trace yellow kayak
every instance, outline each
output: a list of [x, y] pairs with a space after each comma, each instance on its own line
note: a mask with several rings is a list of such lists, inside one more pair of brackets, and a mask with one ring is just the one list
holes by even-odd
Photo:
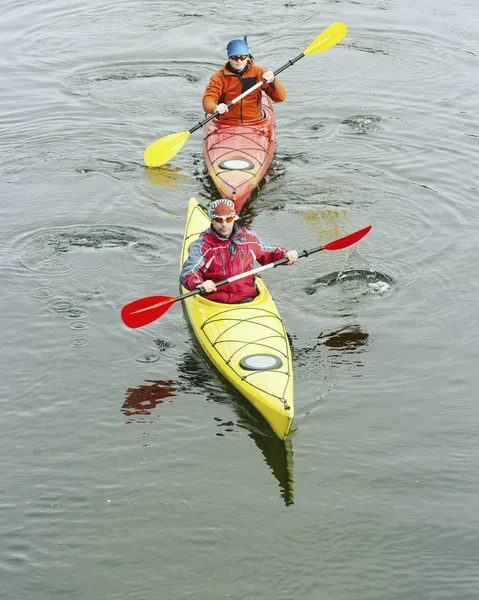
[[[192, 296], [184, 300], [184, 307], [193, 330], [204, 351], [220, 373], [259, 411], [279, 438], [286, 439], [294, 416], [293, 377], [291, 350], [284, 326], [273, 299], [261, 279], [257, 277], [258, 296], [251, 302], [244, 304], [225, 304], [211, 301], [199, 295]], [[210, 221], [205, 211], [194, 198], [190, 198], [181, 257], [181, 265], [187, 260], [189, 247], [210, 225]], [[188, 293], [187, 289], [182, 287], [182, 293]]]

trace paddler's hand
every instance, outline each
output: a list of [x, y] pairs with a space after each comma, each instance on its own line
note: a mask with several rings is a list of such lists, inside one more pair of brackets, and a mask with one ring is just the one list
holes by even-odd
[[267, 71], [263, 74], [262, 78], [264, 81], [270, 84], [274, 81], [275, 77], [274, 73], [271, 71]]
[[220, 114], [224, 114], [224, 113], [229, 111], [228, 107], [226, 104], [222, 103], [220, 104], [218, 104], [215, 109], [215, 112], [217, 112]]
[[290, 251], [286, 252], [285, 257], [288, 258], [288, 262], [284, 264], [288, 265], [286, 266], [294, 264], [297, 261], [298, 257], [298, 252], [295, 250], [288, 250]]
[[206, 280], [197, 286], [197, 288], [202, 289], [204, 289], [205, 293], [209, 294], [207, 293], [215, 292], [217, 289], [213, 281], [209, 280]]

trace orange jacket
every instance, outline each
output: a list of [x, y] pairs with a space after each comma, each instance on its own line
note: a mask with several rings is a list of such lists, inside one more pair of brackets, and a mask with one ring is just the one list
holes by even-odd
[[[259, 82], [267, 69], [257, 66], [248, 58], [246, 71], [241, 75], [234, 73], [227, 68], [228, 61], [224, 67], [213, 74], [205, 91], [202, 102], [203, 108], [207, 113], [212, 114], [219, 103], [228, 103]], [[283, 102], [286, 98], [286, 91], [276, 78], [271, 85], [266, 83], [229, 108], [229, 111], [219, 116], [220, 121], [235, 122], [254, 122], [262, 120], [264, 116], [261, 110], [261, 89], [275, 102]]]

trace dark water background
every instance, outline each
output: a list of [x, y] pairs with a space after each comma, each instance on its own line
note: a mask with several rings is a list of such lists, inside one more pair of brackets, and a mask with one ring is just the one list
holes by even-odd
[[[478, 310], [478, 164], [479, 12], [476, 2], [336, 1], [218, 3], [173, 1], [7, 2], [2, 7], [0, 78], [0, 253], [1, 365], [0, 596], [2, 600], [101, 599], [323, 599], [476, 599], [479, 594]], [[311, 248], [372, 223], [372, 232], [352, 251], [316, 255], [287, 270], [270, 271], [263, 277], [277, 302], [294, 346], [297, 431], [286, 444], [270, 437], [264, 425], [203, 359], [194, 346], [179, 305], [150, 327], [134, 331], [125, 329], [118, 315], [123, 304], [148, 294], [177, 294], [178, 261], [189, 195], [205, 203], [218, 196], [205, 173], [198, 132], [167, 167], [150, 171], [141, 166], [144, 147], [161, 136], [190, 129], [203, 115], [199, 101], [210, 74], [223, 63], [226, 41], [247, 34], [256, 62], [274, 70], [301, 52], [327, 25], [344, 20], [350, 32], [336, 48], [304, 59], [280, 75], [289, 99], [277, 107], [278, 147], [269, 179], [244, 210], [245, 222], [267, 239], [300, 249]]]

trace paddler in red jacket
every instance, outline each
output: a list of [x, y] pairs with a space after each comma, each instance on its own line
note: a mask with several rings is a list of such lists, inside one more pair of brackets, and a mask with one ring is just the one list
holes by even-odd
[[216, 288], [215, 282], [221, 281], [252, 269], [255, 260], [264, 265], [286, 257], [289, 261], [284, 265], [292, 265], [298, 258], [297, 250], [289, 250], [268, 244], [259, 238], [255, 233], [236, 224], [237, 217], [233, 202], [227, 198], [211, 202], [209, 209], [211, 227], [202, 233], [196, 241], [191, 244], [188, 257], [183, 266], [180, 277], [181, 284], [187, 289], [203, 288], [208, 295], [208, 299], [225, 303], [242, 303], [252, 301], [257, 294], [254, 275], [249, 276]]
[[[261, 89], [275, 102], [283, 102], [286, 98], [286, 91], [279, 81], [275, 78], [274, 73], [254, 64], [246, 42], [240, 39], [234, 39], [228, 43], [227, 48], [228, 60], [222, 69], [213, 74], [205, 91], [202, 102], [204, 110], [211, 115], [217, 111], [220, 115], [219, 119], [226, 122], [245, 123], [257, 122], [264, 119], [261, 103]], [[228, 109], [227, 104], [262, 80], [267, 81], [264, 85], [249, 94]]]

